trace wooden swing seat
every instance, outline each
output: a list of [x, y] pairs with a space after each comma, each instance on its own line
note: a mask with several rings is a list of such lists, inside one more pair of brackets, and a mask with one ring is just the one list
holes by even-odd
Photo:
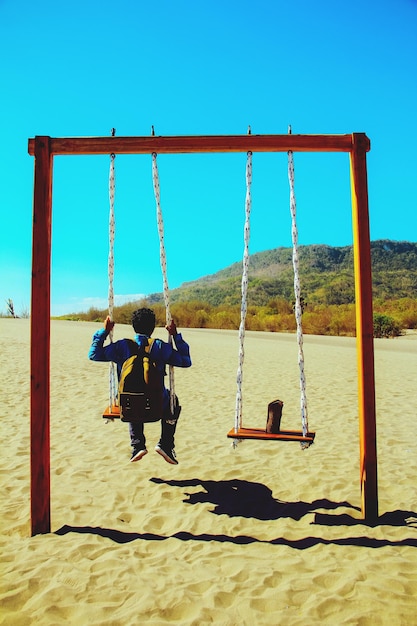
[[233, 427], [227, 434], [227, 438], [240, 439], [252, 439], [261, 440], [284, 441], [296, 441], [310, 443], [314, 443], [315, 432], [309, 432], [304, 437], [302, 431], [295, 431], [281, 430], [277, 433], [270, 433], [263, 429], [245, 428], [239, 428], [237, 433]]
[[113, 406], [108, 406], [103, 413], [103, 419], [112, 420], [116, 419], [120, 419], [120, 407], [117, 405], [111, 405]]

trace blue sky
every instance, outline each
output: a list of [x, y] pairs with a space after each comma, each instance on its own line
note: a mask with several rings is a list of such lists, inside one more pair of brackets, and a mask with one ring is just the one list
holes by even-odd
[[[108, 135], [113, 126], [118, 135], [149, 135], [153, 124], [157, 135], [245, 134], [249, 124], [255, 134], [286, 133], [290, 123], [294, 133], [340, 134], [365, 131], [371, 141], [368, 163], [371, 239], [417, 240], [417, 0], [352, 0], [348, 2], [293, 0], [210, 0], [153, 0], [85, 0], [59, 1], [0, 0], [0, 78], [2, 123], [1, 178], [0, 311], [6, 311], [5, 299], [13, 298], [17, 312], [30, 308], [33, 160], [27, 153], [27, 139], [36, 135], [65, 136]], [[216, 155], [162, 155], [158, 158], [170, 288], [214, 272], [242, 259], [246, 154]], [[54, 158], [52, 289], [52, 314], [88, 309], [92, 305], [107, 305], [108, 207], [109, 157], [78, 156]], [[162, 290], [150, 156], [120, 156], [116, 157], [116, 197], [115, 294], [120, 298]], [[300, 244], [324, 243], [337, 246], [352, 244], [348, 154], [294, 154]], [[254, 154], [253, 163], [251, 253], [292, 244], [286, 154]]]

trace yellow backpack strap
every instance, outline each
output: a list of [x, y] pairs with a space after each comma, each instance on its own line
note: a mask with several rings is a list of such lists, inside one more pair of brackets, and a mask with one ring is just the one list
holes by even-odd
[[145, 354], [146, 352], [149, 356], [154, 340], [153, 338], [148, 338], [148, 344], [149, 345], [145, 346]]
[[148, 338], [148, 345], [144, 347], [145, 353], [145, 354], [147, 358], [143, 359], [143, 369], [144, 379], [147, 384], [149, 383], [149, 375], [150, 363], [154, 363], [155, 362], [150, 359], [150, 351], [153, 344], [154, 339], [152, 339]]

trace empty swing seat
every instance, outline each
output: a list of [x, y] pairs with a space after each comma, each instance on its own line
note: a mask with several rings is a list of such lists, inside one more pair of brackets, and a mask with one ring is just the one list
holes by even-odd
[[249, 428], [240, 428], [236, 431], [233, 427], [227, 434], [227, 438], [240, 439], [246, 439], [280, 441], [295, 441], [309, 443], [314, 443], [315, 432], [309, 432], [304, 437], [302, 431], [294, 431], [282, 430], [276, 433], [267, 432], [263, 429]]
[[269, 403], [268, 407], [266, 429], [246, 428], [241, 427], [237, 430], [234, 428], [228, 432], [227, 437], [235, 439], [250, 439], [280, 441], [296, 441], [308, 444], [314, 443], [315, 432], [309, 432], [304, 436], [302, 431], [285, 430], [281, 430], [281, 422], [282, 412], [284, 404], [281, 400], [277, 399]]

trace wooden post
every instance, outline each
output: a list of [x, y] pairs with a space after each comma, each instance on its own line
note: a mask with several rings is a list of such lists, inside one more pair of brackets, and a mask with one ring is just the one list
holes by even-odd
[[53, 159], [50, 149], [50, 137], [35, 137], [35, 176], [33, 218], [31, 329], [31, 513], [32, 535], [50, 532], [50, 284], [51, 250], [52, 190], [52, 169]]
[[360, 478], [362, 502], [362, 513], [365, 520], [375, 522], [378, 518], [377, 459], [376, 428], [375, 386], [374, 363], [373, 322], [371, 255], [368, 204], [366, 153], [369, 149], [369, 141], [365, 134], [353, 134], [353, 149], [350, 154], [352, 195], [352, 210], [354, 241], [355, 292], [356, 296], [356, 324], [358, 375], [359, 428], [360, 440]]

